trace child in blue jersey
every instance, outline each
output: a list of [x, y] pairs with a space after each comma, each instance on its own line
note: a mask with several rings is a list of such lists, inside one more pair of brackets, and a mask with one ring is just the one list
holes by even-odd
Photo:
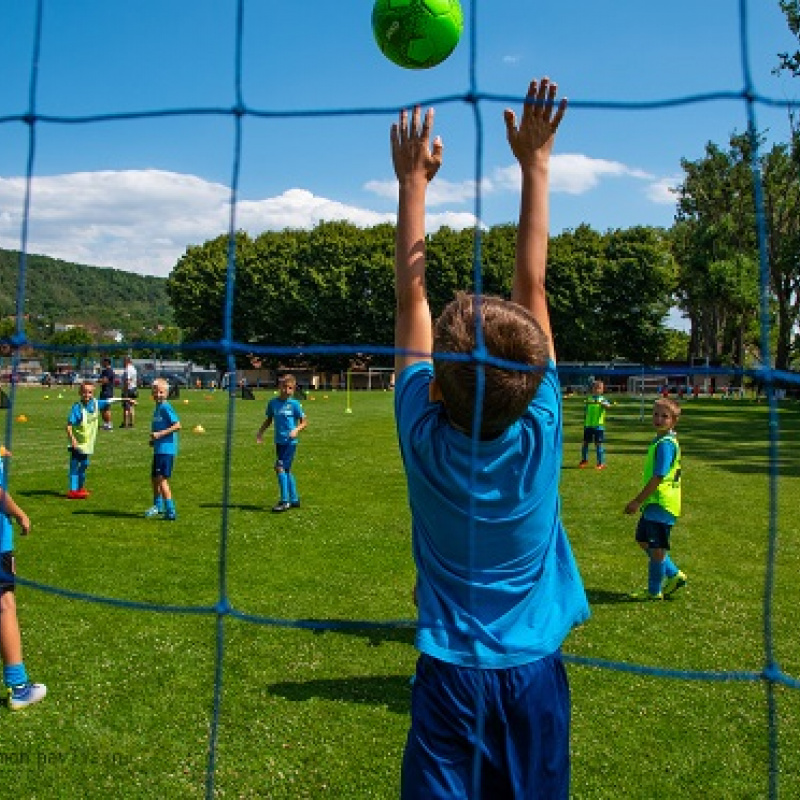
[[579, 467], [583, 468], [588, 466], [589, 446], [594, 443], [596, 451], [597, 469], [602, 470], [606, 468], [604, 443], [605, 421], [606, 410], [611, 405], [604, 396], [604, 383], [599, 380], [592, 381], [591, 392], [585, 402], [585, 411], [582, 453]]
[[636, 542], [648, 554], [648, 590], [631, 594], [633, 600], [659, 600], [672, 595], [687, 584], [687, 576], [674, 563], [670, 556], [670, 536], [672, 528], [681, 511], [681, 451], [674, 429], [680, 417], [680, 406], [670, 398], [659, 398], [654, 404], [653, 421], [657, 434], [649, 447], [644, 469], [642, 490], [625, 506], [625, 514], [633, 514], [642, 509], [636, 532]]
[[[98, 400], [94, 398], [94, 384], [87, 380], [82, 382], [79, 387], [80, 400], [71, 407], [66, 427], [69, 443], [68, 447], [70, 454], [68, 499], [86, 499], [90, 493], [85, 487], [86, 475], [95, 446], [100, 416], [113, 402], [121, 402], [121, 398], [107, 397]], [[135, 403], [135, 399], [129, 402]]]
[[0, 461], [0, 571], [0, 652], [3, 664], [3, 678], [7, 691], [7, 705], [12, 710], [19, 710], [43, 699], [46, 695], [46, 685], [30, 682], [23, 658], [20, 626], [17, 618], [15, 591], [15, 564], [13, 542], [12, 518], [17, 521], [24, 536], [30, 532], [30, 521], [27, 515], [15, 502], [6, 489], [3, 460], [12, 454], [3, 447]]
[[300, 506], [295, 477], [291, 470], [296, 452], [299, 433], [307, 427], [307, 419], [302, 406], [294, 396], [296, 389], [296, 380], [292, 374], [282, 376], [279, 382], [279, 395], [270, 399], [265, 412], [265, 419], [256, 434], [256, 442], [261, 445], [264, 433], [274, 421], [275, 425], [274, 433], [276, 453], [275, 471], [278, 479], [280, 498], [271, 511], [278, 513]]
[[[585, 592], [560, 515], [559, 485], [562, 447], [562, 409], [545, 288], [548, 236], [548, 193], [550, 157], [557, 129], [566, 111], [566, 99], [556, 103], [557, 87], [546, 78], [531, 83], [519, 128], [515, 112], [505, 110], [506, 135], [521, 172], [521, 201], [511, 300], [459, 293], [433, 325], [425, 285], [425, 207], [427, 187], [442, 163], [442, 139], [430, 140], [434, 110], [403, 112], [391, 132], [392, 159], [399, 186], [396, 244], [395, 408], [400, 448], [408, 483], [418, 614], [416, 645], [420, 652], [412, 690], [411, 724], [402, 764], [401, 798], [567, 798], [569, 793], [570, 689], [559, 649], [570, 630], [590, 616]], [[485, 362], [486, 355], [520, 366], [519, 370]]]
[[144, 513], [147, 518], [163, 517], [165, 521], [175, 521], [177, 517], [169, 480], [172, 475], [178, 450], [178, 434], [181, 424], [175, 410], [168, 401], [169, 385], [165, 379], [159, 378], [152, 382], [152, 395], [155, 405], [151, 425], [150, 444], [153, 448], [151, 475], [153, 494], [153, 505]]

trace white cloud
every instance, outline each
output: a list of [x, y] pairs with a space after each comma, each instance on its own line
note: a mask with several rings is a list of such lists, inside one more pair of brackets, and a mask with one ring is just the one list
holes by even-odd
[[[142, 274], [166, 276], [189, 244], [199, 244], [229, 230], [229, 187], [191, 175], [155, 170], [130, 170], [75, 173], [33, 178], [27, 250], [78, 263], [119, 268]], [[239, 199], [234, 226], [255, 235], [267, 230], [308, 229], [322, 221], [347, 220], [362, 227], [395, 220], [394, 213], [381, 213], [362, 207], [344, 204], [300, 188], [291, 188], [275, 196], [259, 199]], [[553, 191], [577, 195], [591, 191], [607, 178], [630, 178], [648, 182], [644, 193], [651, 203], [661, 205], [675, 203], [667, 188], [678, 181], [674, 178], [660, 179], [620, 163], [574, 154], [558, 154], [552, 159], [551, 182]], [[474, 201], [476, 183], [472, 180], [455, 183], [439, 178], [429, 186], [426, 226], [430, 232], [444, 225], [457, 229], [474, 226], [475, 217], [471, 210], [454, 211], [443, 207], [464, 206]], [[19, 250], [25, 179], [19, 177], [0, 180], [0, 247]], [[481, 191], [485, 195], [519, 191], [519, 171], [516, 165], [497, 169], [482, 181]], [[381, 198], [397, 199], [396, 180], [368, 182], [363, 188]]]
[[[555, 154], [551, 160], [551, 188], [553, 192], [561, 192], [574, 195], [584, 194], [598, 186], [603, 178], [630, 177], [638, 179], [652, 180], [653, 176], [641, 170], [631, 168], [619, 162], [591, 158], [581, 154]], [[518, 167], [513, 165], [495, 170], [494, 176], [496, 183], [507, 188], [518, 190], [520, 180]]]
[[[27, 250], [78, 263], [119, 268], [143, 274], [166, 276], [189, 244], [200, 243], [229, 230], [230, 190], [226, 186], [209, 182], [194, 176], [154, 170], [78, 173], [34, 178]], [[300, 189], [290, 189], [277, 196], [256, 201], [239, 200], [235, 226], [254, 235], [270, 229], [308, 228], [323, 220], [345, 219], [365, 226], [393, 220], [394, 216], [342, 204]], [[0, 179], [0, 247], [19, 250], [25, 182], [22, 178]]]
[[[437, 177], [429, 186], [426, 199], [428, 208], [446, 204], [472, 202], [475, 197], [476, 182], [472, 180], [455, 183]], [[384, 181], [369, 181], [363, 186], [366, 190], [381, 197], [395, 200], [397, 196], [397, 181], [393, 179]], [[496, 191], [491, 179], [484, 178], [481, 183], [483, 195]]]
[[677, 197], [675, 189], [682, 181], [682, 177], [666, 177], [651, 183], [646, 188], [645, 193], [648, 199], [655, 204], [664, 205], [675, 205]]

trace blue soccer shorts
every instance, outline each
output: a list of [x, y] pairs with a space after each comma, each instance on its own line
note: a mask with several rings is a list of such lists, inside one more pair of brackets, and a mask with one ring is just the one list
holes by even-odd
[[594, 443], [595, 445], [600, 446], [604, 443], [604, 428], [596, 427], [584, 427], [583, 440], [583, 444], [590, 444]]
[[[568, 683], [560, 652], [523, 666], [505, 669], [474, 669], [448, 664], [423, 654], [419, 657], [412, 692], [411, 724], [403, 760], [401, 782], [401, 800], [452, 800], [456, 798], [481, 798], [485, 800], [500, 800], [516, 798], [540, 798], [544, 800], [568, 800], [570, 778], [569, 742], [570, 724], [570, 699]], [[476, 753], [479, 753], [479, 776], [476, 780]]]
[[276, 455], [275, 470], [281, 469], [285, 472], [290, 473], [297, 449], [297, 444], [294, 440], [287, 443], [276, 443]]
[[172, 475], [175, 457], [167, 454], [154, 454], [152, 462], [151, 475], [152, 478], [162, 477], [168, 480]]
[[672, 525], [640, 516], [637, 526], [635, 537], [636, 541], [640, 543], [647, 543], [648, 549], [659, 549], [670, 550], [670, 537]]
[[0, 568], [2, 571], [0, 578], [0, 595], [15, 591], [15, 561], [13, 551], [7, 551], [0, 553]]

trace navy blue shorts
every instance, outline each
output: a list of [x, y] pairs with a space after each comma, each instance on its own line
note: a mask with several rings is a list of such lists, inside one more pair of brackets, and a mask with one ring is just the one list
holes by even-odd
[[13, 551], [4, 551], [0, 557], [0, 567], [3, 573], [0, 577], [0, 595], [15, 591], [15, 563]]
[[584, 427], [583, 441], [585, 444], [589, 444], [593, 443], [599, 446], [604, 442], [604, 429], [596, 427]]
[[275, 469], [281, 468], [286, 472], [290, 472], [297, 448], [296, 442], [288, 443], [276, 444], [276, 458]]
[[[568, 800], [570, 778], [569, 742], [570, 724], [570, 697], [566, 672], [559, 652], [543, 659], [515, 668], [482, 670], [455, 666], [424, 655], [419, 657], [412, 692], [411, 725], [404, 754], [401, 779], [401, 800], [447, 800], [478, 797], [493, 800], [508, 798], [539, 798], [543, 800]], [[476, 753], [480, 752], [480, 777], [476, 783], [474, 770]], [[484, 709], [482, 737], [477, 735], [481, 703]]]
[[670, 524], [649, 519], [641, 516], [637, 525], [636, 534], [636, 541], [642, 543], [647, 543], [649, 549], [670, 549], [670, 535], [672, 527]]
[[154, 454], [152, 464], [151, 477], [155, 478], [157, 477], [170, 478], [173, 471], [174, 461], [175, 457], [173, 455], [161, 454]]

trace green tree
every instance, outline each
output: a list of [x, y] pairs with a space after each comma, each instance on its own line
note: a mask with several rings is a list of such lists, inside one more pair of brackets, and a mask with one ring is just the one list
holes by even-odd
[[[779, 5], [785, 16], [790, 30], [794, 36], [800, 39], [800, 0], [779, 0]], [[787, 71], [791, 73], [794, 77], [800, 75], [800, 50], [797, 50], [793, 53], [786, 52], [778, 54], [779, 62], [776, 72]]]
[[57, 331], [52, 335], [50, 343], [56, 350], [52, 352], [52, 358], [51, 371], [56, 362], [69, 358], [74, 359], [77, 371], [80, 371], [86, 358], [92, 355], [92, 349], [94, 342], [92, 334], [85, 328], [81, 326], [75, 326], [65, 330]]
[[[735, 275], [745, 276], [740, 258], [743, 253], [751, 263], [756, 254], [755, 215], [750, 164], [751, 143], [748, 136], [733, 134], [728, 151], [708, 141], [704, 157], [696, 161], [682, 160], [685, 179], [678, 189], [678, 207], [672, 240], [679, 269], [677, 297], [681, 308], [688, 313], [691, 324], [691, 356], [741, 363], [742, 349], [730, 351], [729, 346], [734, 339], [733, 330], [747, 330], [757, 315], [757, 303], [743, 307], [741, 298], [749, 294], [748, 289], [735, 286]], [[723, 276], [727, 266], [734, 267], [731, 276]]]

